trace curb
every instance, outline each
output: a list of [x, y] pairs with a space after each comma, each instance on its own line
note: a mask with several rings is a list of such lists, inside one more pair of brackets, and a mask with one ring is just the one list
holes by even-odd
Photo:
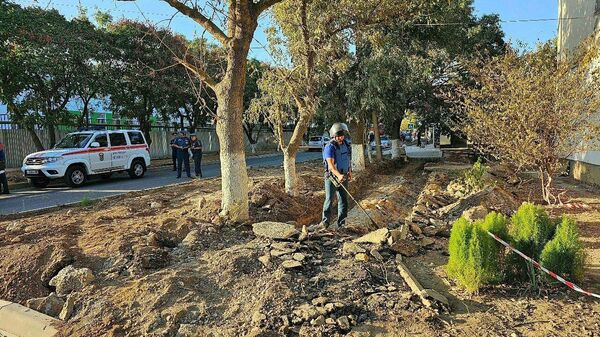
[[[43, 213], [57, 209], [63, 208], [67, 208], [71, 206], [79, 205], [81, 201], [74, 202], [46, 207], [21, 212], [2, 215], [4, 219], [12, 219], [12, 218], [38, 214]], [[88, 199], [92, 202], [102, 200], [106, 200], [113, 199], [125, 196], [131, 193], [136, 193], [155, 190], [170, 187], [181, 185], [193, 182], [193, 179], [188, 181], [184, 181], [172, 184], [148, 188], [115, 195], [100, 197], [92, 199]], [[215, 178], [221, 178], [219, 177], [212, 177]]]
[[15, 303], [0, 300], [0, 336], [5, 333], [9, 336], [22, 337], [52, 337], [59, 331], [52, 326], [60, 321], [51, 317], [31, 309]]

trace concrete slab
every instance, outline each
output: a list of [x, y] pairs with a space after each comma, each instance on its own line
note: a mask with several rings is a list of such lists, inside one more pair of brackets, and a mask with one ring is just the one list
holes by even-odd
[[449, 311], [449, 303], [447, 299], [442, 295], [438, 292], [432, 289], [424, 289], [423, 287], [417, 279], [411, 272], [407, 266], [401, 261], [396, 260], [397, 267], [400, 274], [407, 284], [412, 291], [414, 293], [418, 295], [425, 306], [432, 308], [439, 306], [435, 304], [439, 303], [444, 310]]
[[413, 146], [409, 146], [405, 147], [406, 155], [408, 158], [429, 159], [437, 159], [442, 158], [442, 151], [438, 148], [433, 147], [432, 144], [424, 147]]
[[0, 300], [0, 337], [54, 337], [58, 331], [54, 326], [59, 321], [51, 317], [15, 303]]

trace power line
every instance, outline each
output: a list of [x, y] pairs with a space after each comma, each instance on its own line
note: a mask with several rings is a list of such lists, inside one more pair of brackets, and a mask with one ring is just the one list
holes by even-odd
[[[499, 20], [499, 22], [504, 23], [520, 23], [537, 22], [560, 21], [565, 21], [585, 19], [594, 18], [596, 15], [592, 15], [588, 16], [567, 17], [557, 18], [539, 18], [523, 19], [519, 19]], [[472, 22], [442, 22], [438, 23], [412, 23], [412, 25], [417, 26], [452, 26], [461, 25], [472, 24]]]

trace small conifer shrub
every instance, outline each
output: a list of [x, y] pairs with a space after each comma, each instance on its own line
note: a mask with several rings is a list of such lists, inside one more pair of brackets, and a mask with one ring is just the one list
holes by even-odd
[[507, 219], [502, 215], [492, 212], [484, 219], [471, 224], [467, 220], [462, 217], [454, 223], [450, 238], [449, 247], [450, 258], [447, 268], [448, 275], [457, 281], [457, 283], [471, 293], [477, 292], [484, 285], [494, 283], [501, 280], [501, 266], [503, 250], [501, 246], [486, 232], [489, 231], [501, 237], [506, 237], [507, 229]]
[[583, 276], [585, 258], [585, 254], [582, 246], [579, 240], [579, 235], [577, 225], [575, 221], [569, 217], [563, 216], [556, 229], [556, 232], [552, 240], [547, 243], [541, 253], [540, 262], [546, 268], [564, 277], [570, 278], [575, 281], [580, 281]]
[[[522, 252], [538, 262], [541, 253], [545, 245], [554, 235], [555, 225], [541, 206], [537, 206], [531, 203], [523, 203], [512, 217], [509, 229], [510, 240], [515, 248]], [[537, 288], [537, 273], [530, 262], [528, 262], [516, 254], [512, 253], [507, 257], [507, 273], [511, 279], [520, 280], [524, 280], [529, 279], [533, 288]]]

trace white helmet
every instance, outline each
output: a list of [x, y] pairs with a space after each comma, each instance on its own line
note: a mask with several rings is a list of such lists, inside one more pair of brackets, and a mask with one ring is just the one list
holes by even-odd
[[329, 131], [330, 138], [334, 138], [337, 135], [341, 135], [340, 132], [345, 134], [349, 132], [348, 126], [344, 123], [337, 122], [333, 124]]

